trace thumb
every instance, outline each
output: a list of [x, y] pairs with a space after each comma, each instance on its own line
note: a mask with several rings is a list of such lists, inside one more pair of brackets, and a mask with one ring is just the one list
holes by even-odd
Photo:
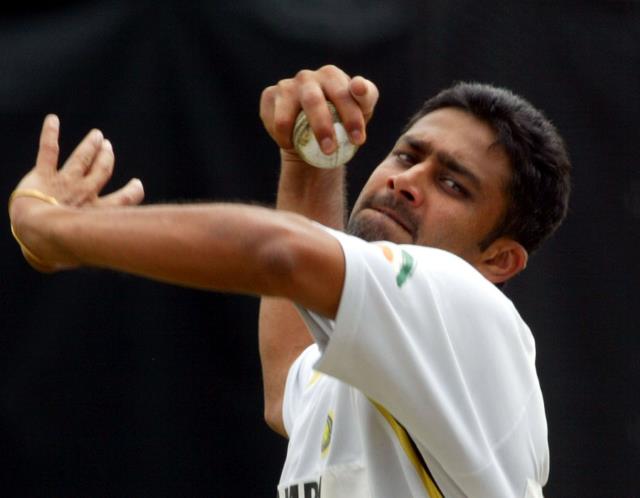
[[349, 85], [349, 90], [351, 95], [359, 105], [361, 109], [366, 122], [368, 122], [372, 116], [374, 109], [379, 97], [379, 91], [374, 83], [361, 76], [355, 76], [351, 81]]

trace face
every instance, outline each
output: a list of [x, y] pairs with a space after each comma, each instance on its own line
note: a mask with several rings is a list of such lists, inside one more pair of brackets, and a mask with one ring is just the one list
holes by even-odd
[[507, 206], [506, 187], [511, 176], [509, 160], [502, 147], [495, 145], [496, 134], [489, 125], [463, 110], [452, 108], [443, 108], [423, 116], [400, 138], [389, 155], [373, 172], [355, 204], [347, 228], [348, 232], [370, 241], [381, 240], [422, 245], [448, 250], [474, 264], [483, 256], [480, 243], [498, 223]]

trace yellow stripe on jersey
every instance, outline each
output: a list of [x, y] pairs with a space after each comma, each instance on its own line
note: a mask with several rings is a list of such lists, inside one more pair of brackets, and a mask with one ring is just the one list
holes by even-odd
[[313, 385], [321, 378], [323, 374], [319, 371], [313, 370], [312, 374], [309, 381], [308, 382], [307, 387], [311, 387]]
[[443, 498], [443, 496], [427, 470], [422, 464], [422, 460], [416, 453], [412, 444], [411, 439], [407, 432], [387, 410], [381, 405], [372, 400], [372, 402], [388, 422], [396, 435], [403, 449], [416, 470], [430, 498]]

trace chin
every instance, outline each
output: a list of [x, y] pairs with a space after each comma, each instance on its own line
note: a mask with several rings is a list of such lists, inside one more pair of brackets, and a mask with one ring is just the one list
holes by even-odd
[[346, 233], [360, 238], [368, 242], [372, 242], [384, 240], [396, 243], [403, 244], [412, 243], [411, 239], [407, 233], [402, 230], [402, 234], [397, 233], [400, 229], [396, 230], [391, 228], [388, 223], [384, 223], [362, 214], [358, 213], [350, 218], [345, 229]]

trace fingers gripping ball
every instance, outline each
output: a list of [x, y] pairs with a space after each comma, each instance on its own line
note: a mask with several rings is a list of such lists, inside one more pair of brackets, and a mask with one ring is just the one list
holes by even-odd
[[334, 152], [328, 155], [322, 151], [309, 124], [306, 114], [302, 110], [299, 114], [294, 125], [293, 136], [293, 141], [295, 149], [301, 158], [307, 163], [318, 168], [331, 169], [346, 164], [354, 155], [358, 147], [350, 142], [346, 131], [333, 104], [327, 102], [329, 108], [332, 116], [336, 139], [337, 146]]

